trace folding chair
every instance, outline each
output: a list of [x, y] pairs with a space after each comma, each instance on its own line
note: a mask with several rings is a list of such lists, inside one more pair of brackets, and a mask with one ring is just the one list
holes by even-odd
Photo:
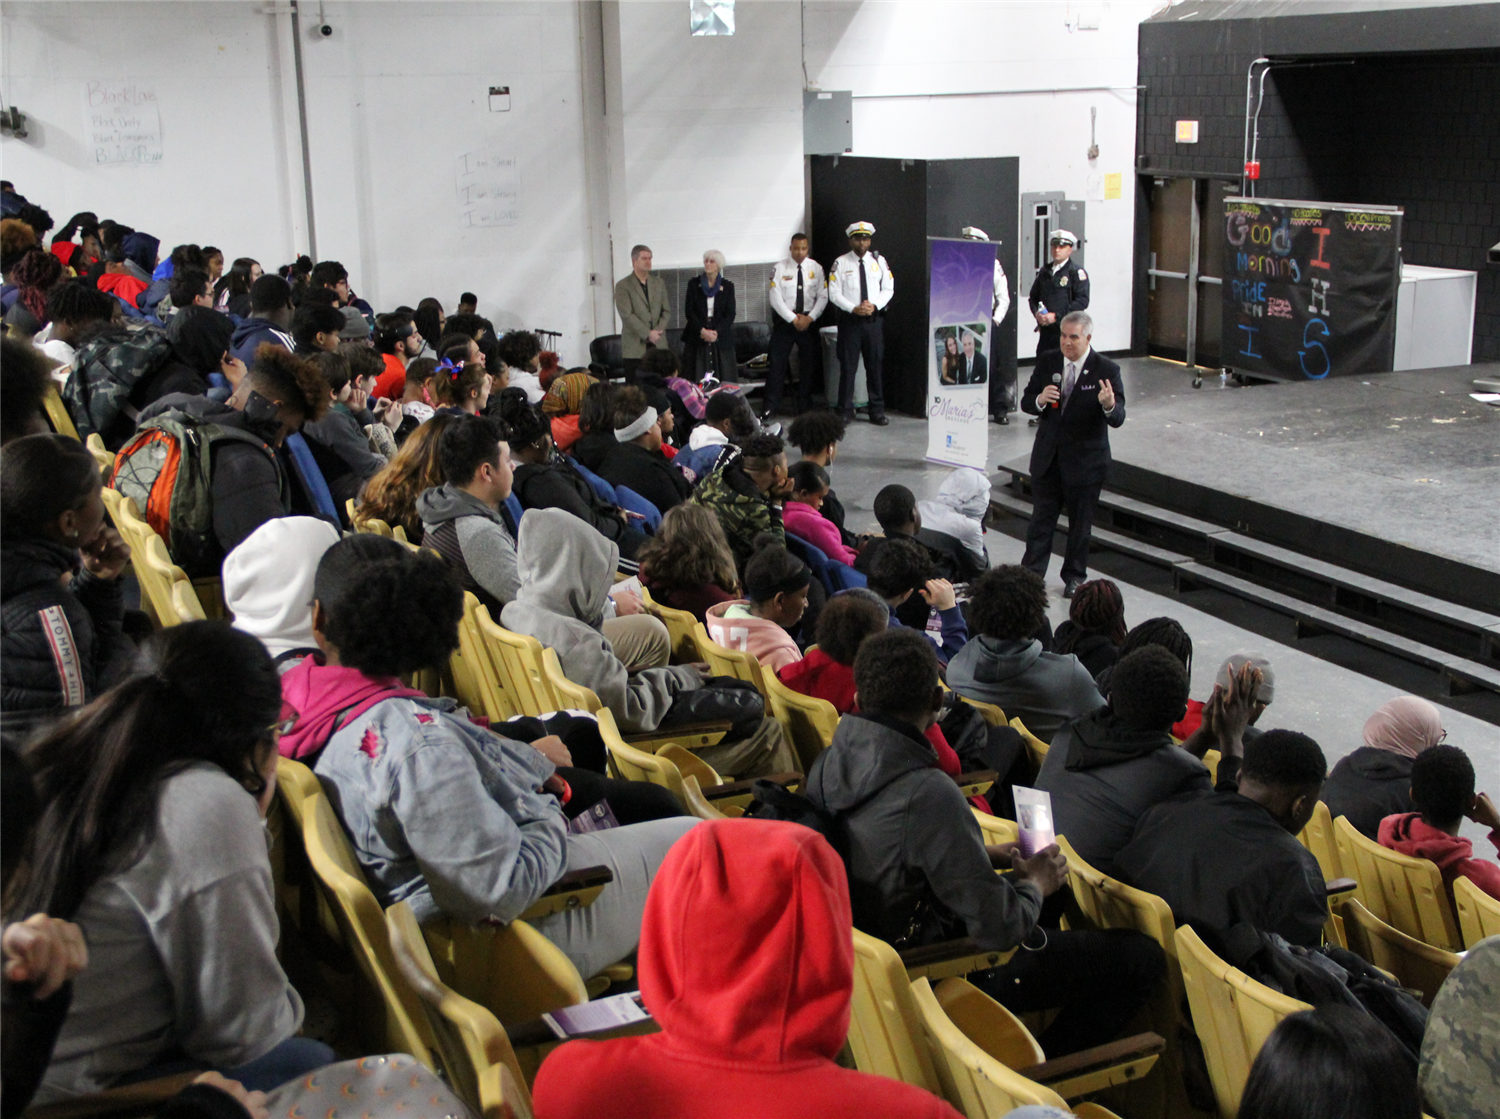
[[173, 582], [171, 589], [171, 594], [177, 621], [183, 623], [207, 620], [201, 604], [190, 582], [184, 579]]
[[1421, 992], [1422, 1003], [1429, 1007], [1438, 990], [1461, 958], [1455, 953], [1429, 945], [1394, 928], [1378, 918], [1357, 900], [1349, 898], [1341, 907], [1350, 949], [1370, 963], [1394, 976], [1400, 986]]
[[1020, 733], [1029, 756], [1035, 769], [1039, 773], [1044, 762], [1049, 748], [1048, 743], [1042, 741], [1029, 731], [1019, 716], [1010, 720], [1009, 725]]
[[1252, 1062], [1271, 1032], [1287, 1015], [1312, 1008], [1307, 1004], [1279, 993], [1255, 981], [1223, 961], [1207, 947], [1192, 928], [1186, 926], [1176, 930], [1177, 954], [1191, 1011], [1193, 1028], [1202, 1046], [1221, 1117], [1232, 1119], [1237, 1113]]
[[713, 674], [733, 677], [754, 684], [764, 697], [768, 695], [764, 671], [756, 658], [747, 652], [729, 649], [713, 641], [703, 623], [695, 623], [694, 635], [699, 654], [699, 660], [708, 662]]
[[1208, 768], [1211, 782], [1211, 786], [1217, 786], [1218, 781], [1217, 772], [1221, 758], [1220, 752], [1216, 750], [1207, 750], [1202, 760], [1203, 764]]
[[1500, 935], [1500, 899], [1495, 899], [1481, 890], [1469, 879], [1460, 877], [1454, 881], [1454, 900], [1458, 919], [1466, 948], [1472, 948], [1483, 938]]
[[784, 684], [773, 671], [762, 671], [769, 713], [781, 724], [784, 733], [797, 750], [803, 772], [807, 773], [819, 754], [830, 746], [840, 719], [837, 709], [826, 700], [802, 694]]
[[694, 635], [694, 627], [700, 624], [696, 616], [690, 612], [667, 607], [655, 601], [643, 584], [642, 598], [649, 611], [661, 619], [668, 630], [673, 663], [691, 663], [699, 660], [697, 645]]
[[1410, 857], [1384, 847], [1360, 833], [1345, 816], [1334, 822], [1341, 867], [1360, 884], [1354, 896], [1374, 915], [1407, 935], [1431, 945], [1451, 951], [1462, 951], [1463, 945], [1439, 868], [1429, 860]]
[[96, 433], [91, 433], [85, 440], [85, 446], [93, 456], [100, 467], [105, 486], [107, 486], [112, 475], [115, 462], [115, 457], [105, 446], [100, 436]]
[[695, 755], [672, 742], [653, 753], [633, 747], [621, 737], [611, 713], [606, 708], [595, 713], [600, 733], [608, 751], [615, 775], [624, 780], [644, 781], [661, 786], [671, 791], [692, 815], [706, 819], [741, 816], [753, 798], [751, 780], [727, 782], [710, 766]]
[[481, 613], [487, 620], [488, 611], [471, 592], [466, 592], [464, 613], [460, 623], [460, 653], [467, 663], [474, 686], [479, 690], [478, 704], [470, 709], [483, 714], [494, 724], [523, 714], [514, 697], [504, 686], [494, 651], [488, 643], [480, 619]]
[[60, 395], [56, 382], [49, 376], [42, 395], [42, 403], [48, 422], [55, 432], [81, 442], [82, 438], [73, 419]]
[[987, 725], [1001, 727], [1009, 725], [1002, 708], [996, 705], [977, 700], [964, 696], [963, 701], [978, 710]]
[[532, 1111], [525, 1078], [503, 1026], [490, 1011], [442, 984], [415, 916], [408, 903], [398, 902], [386, 910], [386, 923], [395, 963], [410, 987], [418, 993], [448, 1084], [476, 1116], [493, 1119], [509, 1116], [530, 1118]]
[[1299, 840], [1317, 859], [1325, 879], [1329, 881], [1344, 877], [1339, 857], [1332, 816], [1327, 804], [1320, 800], [1315, 806], [1313, 817], [1298, 836]]
[[173, 563], [161, 538], [141, 521], [144, 532], [137, 531], [136, 538], [141, 542], [138, 549], [132, 544], [134, 569], [144, 595], [150, 599], [154, 611], [163, 628], [176, 625], [181, 619], [173, 594], [173, 586], [179, 583], [192, 586], [185, 573]]

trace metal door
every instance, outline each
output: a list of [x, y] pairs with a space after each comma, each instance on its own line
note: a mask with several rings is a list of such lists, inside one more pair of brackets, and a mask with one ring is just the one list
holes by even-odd
[[1239, 185], [1230, 181], [1155, 178], [1151, 191], [1150, 258], [1148, 264], [1148, 352], [1196, 366], [1219, 366], [1219, 340], [1222, 305], [1222, 267], [1224, 247], [1223, 197], [1236, 191]]
[[1021, 194], [1021, 247], [1017, 293], [1023, 304], [1029, 294], [1037, 272], [1050, 263], [1049, 239], [1053, 228], [1069, 228], [1060, 221], [1064, 198], [1063, 191], [1026, 193]]

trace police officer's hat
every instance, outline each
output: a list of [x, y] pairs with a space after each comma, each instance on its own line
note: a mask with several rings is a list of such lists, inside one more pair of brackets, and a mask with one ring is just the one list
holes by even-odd
[[849, 225], [846, 229], [846, 236], [864, 235], [869, 236], [873, 236], [876, 231], [873, 225], [864, 221], [858, 221]]
[[1053, 231], [1049, 239], [1049, 244], [1063, 244], [1071, 246], [1077, 246], [1077, 237], [1067, 230], [1059, 229]]
[[990, 240], [989, 236], [982, 229], [972, 226], [967, 226], [962, 229], [961, 234], [964, 238], [973, 240], [986, 241]]

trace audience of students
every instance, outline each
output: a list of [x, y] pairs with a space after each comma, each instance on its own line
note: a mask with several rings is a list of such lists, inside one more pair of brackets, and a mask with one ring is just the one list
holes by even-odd
[[791, 493], [783, 508], [784, 527], [786, 532], [803, 540], [822, 550], [830, 559], [853, 566], [858, 554], [844, 544], [837, 525], [822, 515], [822, 505], [832, 490], [826, 469], [816, 463], [804, 459], [790, 466]]
[[1074, 654], [1095, 679], [1104, 671], [1116, 663], [1127, 635], [1123, 597], [1117, 584], [1107, 578], [1088, 580], [1078, 586], [1070, 602], [1069, 617], [1056, 628], [1050, 652], [1060, 655]]
[[1446, 736], [1439, 711], [1431, 702], [1416, 696], [1401, 696], [1383, 703], [1364, 723], [1362, 745], [1338, 761], [1330, 774], [1322, 796], [1334, 818], [1345, 815], [1359, 832], [1372, 839], [1376, 838], [1382, 821], [1388, 816], [1410, 813], [1413, 809], [1410, 793], [1412, 767], [1416, 758], [1443, 741]]
[[1486, 792], [1476, 792], [1474, 767], [1463, 750], [1453, 745], [1439, 744], [1421, 752], [1411, 763], [1410, 798], [1415, 811], [1387, 816], [1379, 825], [1378, 840], [1382, 846], [1412, 857], [1427, 859], [1438, 866], [1451, 902], [1454, 880], [1466, 877], [1488, 895], [1500, 901], [1500, 866], [1493, 862], [1473, 858], [1472, 842], [1457, 833], [1466, 818], [1487, 830], [1490, 841], [1500, 851], [1500, 813]]
[[614, 487], [625, 486], [651, 503], [662, 513], [682, 503], [692, 492], [691, 482], [662, 454], [663, 438], [658, 411], [646, 403], [645, 397], [639, 388], [628, 386], [615, 393], [613, 422], [615, 443], [604, 456], [596, 472]]
[[[786, 442], [802, 450], [802, 461], [812, 462], [828, 470], [836, 458], [838, 445], [844, 437], [846, 425], [841, 415], [827, 408], [802, 413], [793, 420], [786, 433]], [[825, 495], [819, 511], [838, 528], [846, 546], [854, 549], [859, 539], [845, 528], [845, 508], [831, 487]]]
[[789, 631], [798, 627], [806, 610], [811, 573], [805, 564], [769, 537], [746, 565], [744, 582], [746, 598], [713, 605], [706, 612], [707, 629], [711, 638], [720, 646], [749, 653], [766, 669], [774, 672], [801, 658], [801, 650]]
[[693, 500], [714, 512], [722, 526], [738, 569], [742, 571], [754, 552], [756, 539], [763, 533], [769, 533], [784, 543], [782, 505], [791, 492], [783, 441], [778, 436], [759, 434], [747, 438], [741, 446], [741, 454], [720, 465], [710, 474], [700, 480], [693, 494]]
[[936, 500], [916, 503], [922, 542], [942, 553], [952, 568], [951, 578], [957, 582], [968, 583], [980, 575], [991, 566], [984, 542], [984, 520], [989, 511], [991, 484], [983, 472], [970, 468], [957, 468], [942, 481]]
[[668, 510], [655, 534], [639, 553], [639, 577], [654, 601], [665, 607], [687, 611], [706, 623], [708, 610], [718, 604], [735, 600], [739, 587], [734, 560], [718, 518], [703, 506], [687, 502]]

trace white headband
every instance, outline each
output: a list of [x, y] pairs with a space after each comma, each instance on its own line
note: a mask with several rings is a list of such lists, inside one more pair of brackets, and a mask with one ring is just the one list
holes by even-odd
[[616, 428], [614, 432], [617, 442], [626, 443], [638, 437], [648, 431], [658, 419], [658, 412], [649, 405], [644, 412], [631, 424], [622, 428]]

